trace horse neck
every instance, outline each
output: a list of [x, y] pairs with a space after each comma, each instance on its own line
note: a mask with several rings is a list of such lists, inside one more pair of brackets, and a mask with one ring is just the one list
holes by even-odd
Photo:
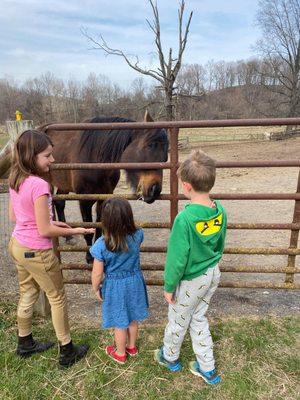
[[122, 133], [124, 135], [120, 141], [120, 136], [116, 135], [114, 139], [115, 141], [111, 155], [111, 162], [119, 162], [125, 149], [131, 144], [132, 140], [132, 133], [126, 132]]

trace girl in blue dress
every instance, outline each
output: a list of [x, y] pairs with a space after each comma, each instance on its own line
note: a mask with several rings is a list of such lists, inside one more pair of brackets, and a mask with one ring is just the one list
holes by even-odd
[[134, 222], [131, 206], [127, 200], [119, 198], [110, 198], [103, 203], [101, 217], [103, 234], [89, 250], [94, 259], [92, 278], [92, 286], [97, 298], [102, 302], [102, 322], [103, 328], [114, 328], [115, 345], [106, 347], [106, 353], [117, 362], [122, 364], [126, 361], [127, 355], [133, 356], [138, 353], [136, 342], [138, 331], [138, 322], [148, 318], [148, 300], [145, 282], [140, 267], [140, 246], [144, 237], [142, 229], [137, 229]]

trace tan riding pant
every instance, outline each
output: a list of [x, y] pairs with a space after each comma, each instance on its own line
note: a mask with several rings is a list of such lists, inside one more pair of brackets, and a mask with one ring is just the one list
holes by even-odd
[[[58, 258], [54, 254], [53, 249], [43, 250], [35, 250], [27, 248], [18, 243], [16, 239], [12, 237], [9, 243], [9, 252], [16, 265], [18, 276], [20, 291], [20, 298], [18, 306], [17, 316], [19, 336], [28, 336], [32, 331], [32, 318], [34, 305], [37, 300], [41, 289], [45, 292], [51, 307], [52, 320], [56, 335], [61, 345], [69, 343], [71, 339], [68, 318], [67, 303], [64, 289], [63, 280]], [[28, 253], [29, 258], [25, 257], [25, 253]]]

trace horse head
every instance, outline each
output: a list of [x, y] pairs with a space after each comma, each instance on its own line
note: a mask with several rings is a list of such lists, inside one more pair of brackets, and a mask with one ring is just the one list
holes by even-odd
[[[165, 129], [140, 129], [132, 135], [133, 138], [131, 142], [126, 148], [122, 155], [120, 162], [133, 162], [137, 163], [160, 162], [166, 162], [168, 158], [168, 136]], [[128, 180], [139, 199], [141, 199], [149, 204], [154, 202], [159, 196], [162, 190], [163, 170], [140, 170], [126, 170]], [[147, 110], [144, 119], [145, 122], [154, 122]]]

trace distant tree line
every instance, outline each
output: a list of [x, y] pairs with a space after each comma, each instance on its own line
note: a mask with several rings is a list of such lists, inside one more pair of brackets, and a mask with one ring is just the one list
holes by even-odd
[[[300, 0], [259, 0], [255, 21], [262, 33], [261, 39], [256, 43], [256, 53], [260, 55], [260, 59], [246, 62], [226, 63], [221, 61], [208, 63], [205, 67], [198, 65], [187, 66], [182, 70], [184, 52], [187, 44], [190, 25], [193, 17], [193, 12], [189, 12], [189, 16], [184, 23], [185, 0], [179, 1], [178, 18], [178, 48], [176, 52], [172, 47], [164, 51], [162, 43], [160, 18], [157, 3], [152, 0], [148, 0], [153, 14], [153, 20], [147, 22], [154, 36], [154, 52], [158, 61], [157, 67], [141, 67], [138, 55], [131, 56], [120, 49], [111, 47], [101, 34], [97, 37], [90, 35], [86, 30], [82, 31], [94, 48], [102, 51], [107, 55], [120, 57], [132, 69], [143, 75], [151, 76], [157, 83], [157, 87], [163, 95], [164, 105], [164, 111], [161, 116], [168, 120], [177, 118], [192, 119], [202, 117], [211, 118], [244, 116], [246, 107], [247, 116], [257, 115], [258, 109], [260, 114], [284, 115], [290, 117], [299, 116], [300, 98]], [[209, 95], [204, 100], [204, 94]]]
[[[81, 82], [72, 79], [63, 81], [49, 72], [45, 74], [20, 84], [12, 79], [6, 78], [0, 79], [0, 123], [13, 119], [16, 110], [20, 110], [23, 114], [24, 119], [31, 119], [37, 124], [59, 121], [70, 122], [78, 122], [88, 117], [100, 115], [120, 116], [137, 120], [141, 120], [146, 108], [149, 109], [156, 119], [164, 119], [163, 94], [158, 87], [146, 84], [142, 77], [135, 79], [129, 89], [125, 89], [112, 82], [105, 76], [91, 73], [85, 81]], [[274, 70], [274, 64], [259, 58], [233, 62], [211, 61], [204, 65], [198, 64], [187, 64], [182, 66], [175, 83], [174, 104], [175, 119], [182, 120], [270, 117], [280, 117], [291, 116], [289, 104], [286, 100], [285, 89], [281, 78]], [[294, 116], [299, 115], [300, 103], [295, 103]], [[279, 57], [275, 64], [277, 71], [282, 61]]]
[[[256, 22], [262, 33], [261, 39], [255, 44], [257, 58], [232, 62], [218, 61], [211, 61], [205, 64], [182, 64], [183, 54], [187, 44], [189, 30], [193, 12], [188, 13], [188, 18], [184, 18], [185, 0], [180, 0], [178, 12], [178, 38], [179, 42], [177, 52], [171, 48], [164, 54], [161, 39], [161, 28], [157, 3], [153, 0], [149, 0], [154, 20], [147, 20], [148, 25], [154, 35], [155, 41], [154, 51], [158, 61], [157, 69], [140, 67], [138, 54], [132, 58], [120, 49], [111, 48], [102, 36], [97, 40], [86, 31], [82, 32], [94, 46], [109, 55], [121, 57], [129, 67], [141, 75], [134, 81], [129, 89], [122, 88], [104, 76], [91, 73], [84, 82], [73, 80], [63, 81], [50, 73], [28, 80], [20, 86], [12, 79], [0, 79], [0, 124], [9, 119], [13, 119], [15, 111], [19, 109], [26, 119], [32, 119], [37, 124], [54, 121], [77, 122], [89, 117], [102, 115], [117, 116], [141, 120], [146, 108], [150, 110], [155, 119], [180, 120], [270, 117], [296, 117], [300, 115], [300, 0], [259, 0], [256, 18]], [[144, 75], [152, 77], [155, 84], [148, 85], [143, 79]]]

